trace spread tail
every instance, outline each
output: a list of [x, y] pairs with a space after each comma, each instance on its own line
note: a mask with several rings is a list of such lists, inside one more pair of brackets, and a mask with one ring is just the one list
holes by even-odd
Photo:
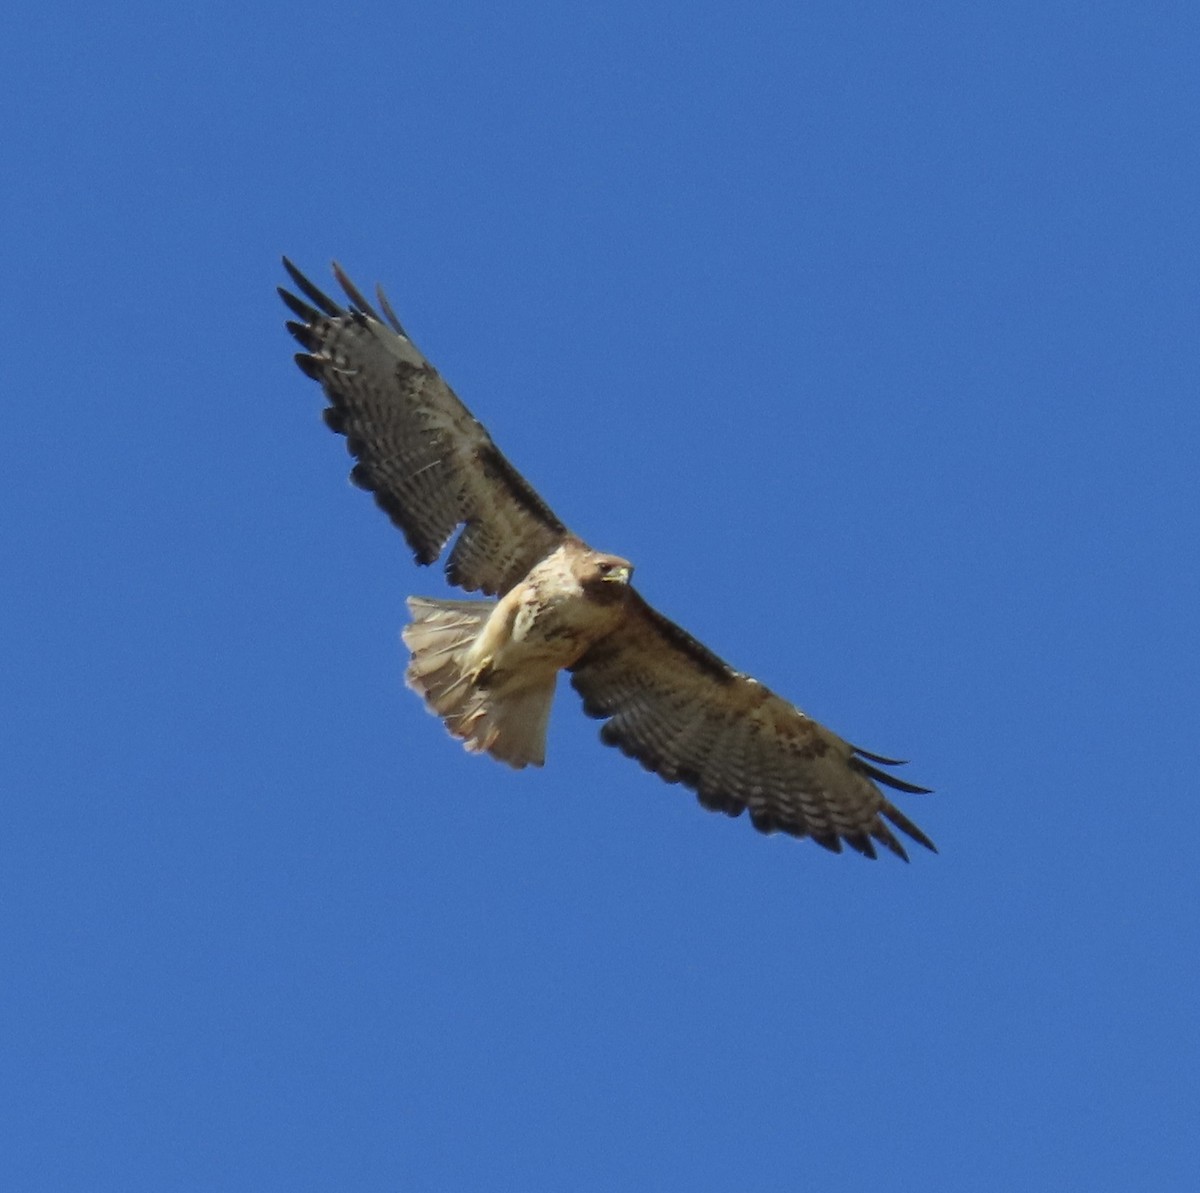
[[528, 765], [542, 766], [545, 758], [545, 740], [556, 675], [539, 676], [535, 683], [516, 687], [493, 676], [472, 677], [473, 662], [468, 654], [496, 606], [494, 601], [460, 601], [412, 597], [407, 602], [414, 621], [403, 629], [402, 638], [413, 654], [406, 672], [406, 684], [423, 698], [430, 710], [442, 718], [450, 732], [471, 752], [484, 751], [518, 769]]

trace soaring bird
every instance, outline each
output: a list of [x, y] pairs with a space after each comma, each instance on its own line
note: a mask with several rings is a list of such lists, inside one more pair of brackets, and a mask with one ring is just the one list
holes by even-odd
[[434, 564], [454, 538], [444, 569], [450, 583], [493, 599], [458, 600], [412, 597], [403, 638], [411, 653], [405, 680], [470, 752], [484, 752], [516, 768], [544, 763], [547, 725], [558, 673], [566, 669], [588, 715], [604, 721], [599, 736], [666, 780], [693, 788], [704, 807], [736, 817], [746, 810], [756, 830], [808, 837], [835, 853], [845, 845], [875, 858], [875, 843], [908, 860], [893, 827], [933, 851], [931, 840], [884, 796], [879, 784], [904, 793], [928, 792], [887, 771], [901, 762], [853, 746], [748, 675], [739, 672], [647, 603], [632, 585], [633, 564], [618, 556], [595, 550], [567, 529], [507, 458], [405, 332], [380, 288], [378, 312], [335, 263], [332, 269], [349, 305], [329, 298], [284, 258], [284, 264], [299, 295], [280, 287], [280, 295], [297, 319], [286, 326], [303, 348], [295, 362], [325, 390], [325, 423], [344, 438], [356, 462], [350, 474], [404, 534], [419, 565]]

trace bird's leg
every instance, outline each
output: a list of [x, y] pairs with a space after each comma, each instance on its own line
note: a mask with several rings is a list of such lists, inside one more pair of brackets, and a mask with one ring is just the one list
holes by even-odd
[[521, 607], [521, 589], [517, 587], [505, 595], [490, 615], [481, 632], [472, 645], [463, 662], [463, 675], [477, 688], [486, 687], [494, 675], [497, 659], [501, 659], [512, 638], [514, 620]]

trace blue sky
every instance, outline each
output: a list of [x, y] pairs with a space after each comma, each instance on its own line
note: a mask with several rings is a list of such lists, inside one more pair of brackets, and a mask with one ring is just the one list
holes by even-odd
[[[0, 1186], [24, 1190], [1192, 1189], [1200, 1165], [1196, 801], [1200, 243], [1196, 8], [1183, 3], [549, 5], [248, 3], [34, 7], [0, 44], [5, 123], [3, 536], [6, 554], [0, 824]], [[381, 280], [416, 339], [564, 520], [596, 545], [634, 559], [643, 594], [716, 650], [867, 749], [903, 756], [936, 794], [900, 800], [942, 852], [873, 862], [751, 832], [601, 746], [570, 690], [559, 691], [545, 771], [519, 774], [462, 752], [402, 686], [404, 596], [445, 590], [347, 477], [348, 457], [319, 421], [320, 393], [294, 367], [275, 289], [282, 252], [323, 281], [335, 256], [364, 287]]]

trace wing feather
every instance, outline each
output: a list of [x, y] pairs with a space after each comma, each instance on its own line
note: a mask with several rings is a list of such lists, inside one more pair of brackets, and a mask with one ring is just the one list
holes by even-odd
[[305, 350], [296, 357], [301, 370], [321, 384], [331, 405], [324, 413], [328, 427], [345, 437], [356, 462], [350, 476], [355, 484], [373, 494], [377, 503], [403, 532], [419, 563], [429, 565], [439, 558], [459, 526], [464, 528], [446, 562], [449, 581], [467, 590], [495, 595], [507, 591], [570, 535], [562, 523], [497, 448], [485, 430], [406, 335], [381, 290], [378, 295], [383, 318], [336, 264], [333, 273], [350, 301], [346, 308], [327, 296], [285, 259], [283, 263], [302, 298], [281, 288], [281, 298], [300, 322], [288, 322], [287, 328]]
[[757, 830], [810, 838], [835, 853], [845, 844], [867, 857], [876, 857], [875, 841], [906, 860], [907, 854], [888, 823], [930, 850], [936, 849], [927, 836], [884, 797], [877, 781], [911, 793], [927, 791], [897, 779], [871, 764], [885, 759], [856, 749], [754, 680], [738, 672], [631, 592], [626, 621], [613, 633], [593, 646], [570, 670], [587, 715], [605, 720], [600, 736], [669, 782], [681, 782], [695, 791], [704, 806], [736, 817], [746, 810]]

